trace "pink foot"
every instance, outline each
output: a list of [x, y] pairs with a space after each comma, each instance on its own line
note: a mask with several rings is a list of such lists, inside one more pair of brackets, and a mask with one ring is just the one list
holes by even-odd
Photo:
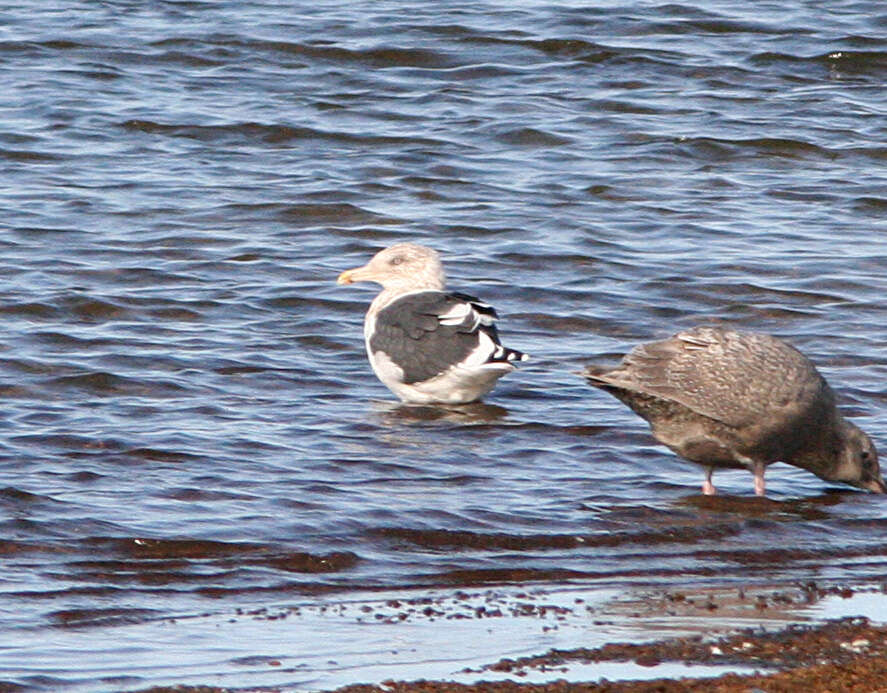
[[707, 466], [706, 471], [706, 475], [704, 481], [702, 485], [702, 493], [705, 495], [717, 495], [717, 490], [711, 481], [711, 477], [713, 472], [713, 468]]
[[764, 478], [765, 466], [763, 463], [755, 462], [753, 466], [755, 495], [758, 496], [765, 496], [765, 483]]

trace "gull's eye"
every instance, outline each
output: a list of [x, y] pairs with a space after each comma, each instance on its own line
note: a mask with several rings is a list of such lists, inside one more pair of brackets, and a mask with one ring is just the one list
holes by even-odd
[[871, 473], [874, 468], [874, 464], [869, 451], [863, 450], [860, 455], [862, 464], [861, 465], [864, 472]]
[[389, 260], [389, 264], [393, 266], [395, 266], [399, 265], [403, 263], [405, 259], [403, 255], [397, 255], [395, 256]]

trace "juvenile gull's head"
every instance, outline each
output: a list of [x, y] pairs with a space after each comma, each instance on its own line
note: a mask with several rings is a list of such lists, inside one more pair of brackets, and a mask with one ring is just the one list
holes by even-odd
[[401, 292], [423, 290], [443, 290], [445, 285], [445, 276], [438, 253], [433, 249], [413, 243], [400, 243], [380, 251], [364, 266], [344, 271], [338, 278], [337, 284], [350, 284], [356, 282], [368, 281], [378, 283], [386, 290]]
[[839, 427], [838, 447], [833, 453], [834, 457], [833, 464], [827, 471], [818, 475], [828, 480], [844, 482], [854, 486], [878, 493], [887, 493], [887, 488], [882, 477], [876, 450], [870, 438], [853, 423], [841, 420]]

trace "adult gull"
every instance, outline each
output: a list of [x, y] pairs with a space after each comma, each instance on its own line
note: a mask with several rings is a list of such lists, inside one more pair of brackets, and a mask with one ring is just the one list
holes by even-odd
[[364, 326], [366, 348], [372, 368], [380, 380], [404, 402], [427, 404], [464, 404], [477, 401], [494, 387], [498, 379], [515, 368], [514, 362], [526, 360], [527, 354], [501, 345], [496, 326], [497, 314], [491, 306], [467, 294], [450, 292], [445, 289], [445, 276], [438, 253], [434, 249], [412, 243], [399, 243], [377, 253], [366, 265], [343, 272], [338, 278], [339, 285], [367, 281], [379, 283], [383, 289], [372, 302], [366, 315]]

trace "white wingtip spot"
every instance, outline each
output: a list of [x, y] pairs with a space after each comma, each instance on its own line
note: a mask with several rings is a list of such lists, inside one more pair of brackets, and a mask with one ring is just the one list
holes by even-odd
[[472, 314], [474, 312], [470, 303], [456, 303], [448, 312], [437, 316], [440, 324], [449, 326], [460, 325], [470, 316], [472, 316], [473, 322], [477, 323], [477, 316]]

